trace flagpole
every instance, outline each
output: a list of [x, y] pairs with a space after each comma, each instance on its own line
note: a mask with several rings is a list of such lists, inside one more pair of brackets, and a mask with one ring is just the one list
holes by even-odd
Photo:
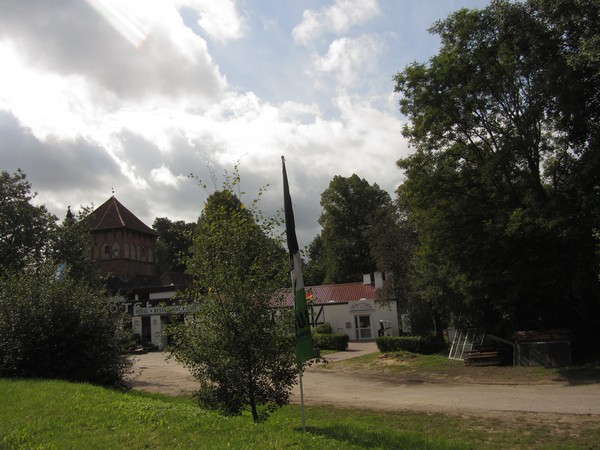
[[299, 384], [300, 388], [301, 406], [301, 415], [302, 431], [305, 432], [306, 430], [305, 423], [305, 419], [304, 398], [303, 387], [302, 376], [303, 372], [301, 366], [299, 366]]
[[286, 234], [290, 259], [290, 272], [292, 280], [292, 290], [294, 301], [295, 329], [296, 339], [296, 362], [298, 367], [301, 402], [302, 430], [305, 433], [305, 420], [304, 397], [302, 379], [302, 371], [303, 363], [313, 358], [314, 354], [309, 315], [306, 302], [306, 296], [302, 272], [302, 260], [295, 230], [295, 223], [291, 198], [290, 195], [284, 156], [281, 156], [282, 161], [284, 204]]

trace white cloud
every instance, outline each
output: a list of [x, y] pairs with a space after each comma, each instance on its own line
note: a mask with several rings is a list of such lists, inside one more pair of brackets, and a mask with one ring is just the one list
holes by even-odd
[[0, 41], [0, 59], [4, 67], [0, 72], [0, 109], [11, 110], [38, 138], [43, 139], [50, 135], [60, 138], [74, 139], [78, 136], [85, 133], [91, 105], [89, 84], [85, 78], [75, 74], [64, 76], [45, 72], [34, 67], [30, 67], [22, 59], [15, 45], [9, 41]]
[[[211, 102], [218, 98], [226, 88], [226, 81], [209, 54], [206, 42], [185, 26], [179, 13], [172, 3], [156, 0], [124, 0], [120, 3], [121, 15], [132, 14], [131, 22], [137, 22], [144, 37], [137, 42], [137, 46], [131, 45], [123, 27], [113, 27], [114, 18], [108, 14], [103, 15], [87, 3], [58, 0], [51, 2], [39, 0], [21, 0], [12, 7], [3, 9], [0, 15], [0, 41], [11, 42], [15, 45], [21, 63], [39, 71], [63, 77], [81, 76], [85, 78], [90, 87], [95, 87], [98, 99], [110, 96], [109, 102], [138, 101], [152, 97], [161, 97], [168, 100], [194, 97], [197, 101]], [[136, 11], [135, 21], [132, 13], [124, 11]]]
[[139, 8], [135, 10], [128, 7], [130, 2], [114, 0], [87, 0], [88, 3], [101, 15], [106, 19], [109, 24], [135, 47], [140, 47], [146, 38], [146, 28], [138, 19], [139, 13], [145, 10]]
[[170, 169], [163, 164], [161, 167], [152, 170], [151, 175], [152, 179], [157, 183], [164, 185], [173, 187], [177, 187], [180, 183], [182, 179], [186, 178], [182, 176], [176, 176], [172, 173]]
[[302, 22], [293, 29], [292, 35], [296, 43], [303, 44], [307, 44], [311, 42], [320, 35], [326, 33], [342, 34], [348, 31], [352, 27], [364, 23], [377, 16], [380, 12], [379, 5], [377, 0], [336, 0], [334, 4], [323, 8], [317, 11], [311, 10], [304, 10]]
[[352, 86], [363, 80], [361, 78], [363, 74], [373, 72], [377, 67], [377, 60], [382, 48], [381, 44], [375, 37], [365, 35], [357, 38], [343, 38], [333, 41], [330, 45], [328, 51], [324, 56], [315, 58], [314, 66], [317, 72], [329, 74], [335, 78], [338, 88], [344, 89]]
[[175, 0], [179, 7], [185, 6], [194, 10], [199, 14], [198, 25], [213, 39], [223, 42], [238, 39], [244, 36], [247, 27], [243, 19], [239, 14], [236, 8], [236, 4], [234, 0]]
[[[239, 161], [243, 187], [251, 197], [261, 185], [272, 184], [264, 199], [273, 210], [281, 207], [281, 154], [286, 156], [297, 216], [299, 238], [307, 245], [318, 231], [319, 197], [335, 175], [349, 176], [355, 173], [391, 192], [401, 178], [393, 163], [409, 151], [401, 135], [402, 122], [397, 111], [397, 99], [389, 100], [393, 87], [379, 89], [380, 84], [368, 83], [378, 76], [378, 59], [385, 49], [378, 40], [380, 29], [354, 38], [346, 37], [333, 41], [323, 55], [315, 57], [311, 49], [295, 46], [288, 32], [293, 25], [282, 15], [292, 7], [278, 2], [277, 24], [286, 43], [275, 42], [267, 31], [250, 33], [234, 46], [210, 45], [183, 22], [184, 8], [194, 8], [202, 21], [219, 12], [210, 8], [220, 3], [195, 0], [122, 0], [144, 38], [132, 43], [85, 2], [18, 0], [8, 9], [0, 7], [0, 158], [4, 170], [24, 169], [42, 201], [63, 217], [67, 205], [103, 203], [114, 188], [119, 199], [149, 225], [155, 217], [190, 220], [197, 218], [207, 194], [186, 177], [190, 172], [209, 182]], [[341, 33], [378, 13], [377, 2], [338, 1], [318, 11], [305, 13], [305, 20], [294, 33], [309, 32], [311, 20], [315, 21], [314, 37], [326, 32]], [[220, 20], [210, 20], [213, 30], [202, 35], [227, 41], [243, 35], [245, 27], [233, 1], [226, 3]], [[266, 72], [275, 74], [268, 79], [277, 95], [270, 100], [252, 78], [239, 76], [252, 71], [264, 81]], [[315, 75], [336, 84], [340, 89], [314, 90]], [[268, 16], [272, 9], [249, 12], [248, 17]], [[229, 85], [222, 70], [236, 80], [237, 89]], [[246, 62], [263, 57], [263, 64], [251, 65]], [[246, 51], [246, 58], [236, 59], [236, 52]], [[253, 8], [253, 2], [245, 2], [245, 8]], [[301, 68], [309, 68], [309, 76]]]

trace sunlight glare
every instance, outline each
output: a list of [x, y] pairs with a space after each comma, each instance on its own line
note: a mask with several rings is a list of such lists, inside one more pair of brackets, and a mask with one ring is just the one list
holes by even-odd
[[137, 23], [133, 13], [125, 8], [122, 1], [116, 0], [87, 0], [88, 4], [94, 8], [107, 22], [136, 48], [140, 47], [146, 39], [146, 35], [139, 23]]

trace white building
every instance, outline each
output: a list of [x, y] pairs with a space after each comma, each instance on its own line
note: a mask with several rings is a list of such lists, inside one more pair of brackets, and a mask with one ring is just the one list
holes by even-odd
[[[375, 291], [382, 286], [383, 280], [380, 272], [373, 275], [364, 275], [363, 282], [310, 286], [305, 288], [307, 301], [310, 311], [312, 325], [330, 323], [333, 333], [347, 334], [351, 341], [366, 340], [372, 340], [382, 333], [386, 335], [399, 336], [399, 324], [396, 303], [381, 304], [376, 300]], [[293, 297], [291, 293], [285, 299], [285, 305], [293, 308]]]

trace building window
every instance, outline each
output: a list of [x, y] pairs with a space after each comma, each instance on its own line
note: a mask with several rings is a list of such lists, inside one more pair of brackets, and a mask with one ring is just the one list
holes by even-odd
[[145, 260], [146, 258], [146, 249], [144, 248], [143, 247], [140, 251], [140, 258], [141, 260]]

